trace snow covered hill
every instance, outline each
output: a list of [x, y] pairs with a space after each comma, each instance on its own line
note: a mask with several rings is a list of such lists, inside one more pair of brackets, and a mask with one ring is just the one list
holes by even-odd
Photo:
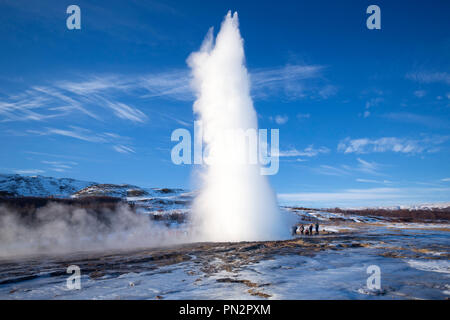
[[82, 181], [68, 178], [58, 178], [38, 176], [24, 176], [16, 174], [0, 174], [0, 195], [7, 196], [23, 196], [46, 197], [52, 196], [54, 197], [65, 198], [69, 197], [74, 193], [81, 189], [85, 188], [91, 185], [95, 184], [95, 182]]
[[72, 197], [76, 197], [76, 198], [88, 196], [110, 196], [114, 197], [125, 198], [133, 196], [144, 196], [149, 194], [147, 191], [136, 186], [131, 185], [127, 184], [94, 184], [86, 187], [73, 193]]
[[64, 178], [60, 179], [56, 178], [39, 176], [23, 176], [16, 174], [0, 174], [0, 197], [41, 197], [64, 198], [101, 197], [106, 196], [120, 198], [124, 201], [127, 201], [138, 213], [151, 215], [155, 219], [171, 223], [183, 221], [190, 210], [190, 204], [195, 194], [181, 189], [157, 188], [142, 188], [137, 186], [126, 184], [103, 184]]
[[103, 184], [95, 182], [82, 181], [68, 178], [58, 178], [39, 176], [24, 176], [16, 174], [0, 174], [0, 196], [17, 197], [23, 196], [30, 197], [80, 198], [90, 196], [105, 196], [116, 197], [131, 201], [140, 201], [158, 198], [166, 199], [181, 196], [185, 191], [181, 189], [155, 188], [142, 188], [134, 185], [126, 184]]

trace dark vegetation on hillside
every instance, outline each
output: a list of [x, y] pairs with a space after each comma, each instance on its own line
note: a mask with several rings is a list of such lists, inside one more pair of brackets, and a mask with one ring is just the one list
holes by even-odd
[[41, 197], [0, 197], [0, 204], [12, 207], [21, 211], [32, 211], [45, 206], [51, 203], [63, 204], [70, 205], [74, 205], [80, 208], [91, 209], [95, 210], [102, 208], [115, 209], [117, 205], [121, 202], [120, 198], [105, 196], [88, 197], [69, 199], [63, 198]]
[[389, 209], [364, 209], [360, 210], [348, 209], [339, 209], [341, 208], [327, 209], [326, 211], [330, 212], [341, 213], [345, 215], [357, 215], [371, 217], [386, 218], [391, 221], [400, 222], [433, 222], [442, 221], [446, 222], [450, 221], [450, 207], [445, 208], [421, 209], [408, 210], [410, 209], [397, 209], [393, 210]]
[[[320, 209], [301, 207], [294, 207], [293, 210], [314, 211], [319, 211], [317, 210], [333, 213], [339, 213], [347, 216], [356, 215], [388, 220], [394, 222], [440, 222], [438, 221], [446, 222], [450, 222], [450, 207], [443, 208], [421, 209], [382, 209], [378, 208], [358, 209], [344, 209], [338, 208]], [[340, 218], [333, 218], [333, 220], [340, 220]]]
[[[79, 209], [84, 209], [90, 215], [94, 216], [96, 219], [106, 223], [110, 220], [111, 216], [120, 213], [119, 206], [123, 206], [128, 207], [131, 211], [135, 212], [135, 204], [125, 201], [118, 197], [102, 196], [87, 196], [79, 198], [68, 199], [45, 197], [13, 197], [0, 195], [0, 216], [13, 212], [18, 215], [18, 218], [23, 222], [29, 225], [33, 225], [39, 220], [37, 212], [40, 209], [55, 204], [64, 206], [67, 209], [62, 211], [69, 216], [74, 215], [74, 210]], [[156, 221], [167, 222], [176, 222], [180, 223], [185, 222], [186, 218], [185, 214], [177, 213], [170, 213], [168, 214], [149, 214], [149, 219]], [[47, 218], [52, 218], [51, 215]]]
[[[88, 215], [94, 216], [98, 220], [107, 223], [110, 219], [112, 214], [116, 214], [119, 204], [123, 204], [120, 198], [108, 197], [86, 197], [78, 199], [64, 199], [56, 198], [34, 197], [18, 197], [10, 198], [0, 197], [0, 216], [15, 213], [20, 221], [25, 224], [31, 226], [53, 218], [60, 218], [61, 212], [68, 215], [67, 218], [71, 217], [75, 214], [77, 209], [84, 209]], [[63, 210], [52, 210], [48, 209], [53, 205], [59, 205], [63, 207]], [[44, 214], [41, 210], [46, 209]]]

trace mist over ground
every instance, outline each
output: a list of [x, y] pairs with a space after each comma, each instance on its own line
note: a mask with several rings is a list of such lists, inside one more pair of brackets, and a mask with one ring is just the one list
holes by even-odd
[[21, 208], [5, 205], [0, 205], [0, 258], [29, 255], [50, 254], [63, 254], [84, 251], [95, 251], [119, 249], [132, 249], [175, 244], [187, 240], [184, 233], [173, 229], [159, 222], [151, 220], [149, 216], [136, 213], [128, 204], [120, 202], [113, 204], [98, 204], [93, 207], [89, 205], [83, 207], [78, 204], [69, 204], [53, 202], [49, 202], [45, 206], [36, 208], [29, 204]]

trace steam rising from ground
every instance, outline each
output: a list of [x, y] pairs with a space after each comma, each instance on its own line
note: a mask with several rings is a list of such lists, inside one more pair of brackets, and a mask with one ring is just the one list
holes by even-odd
[[235, 159], [246, 159], [250, 147], [239, 148], [234, 144], [224, 143], [224, 133], [236, 131], [257, 130], [257, 117], [250, 94], [250, 83], [245, 61], [243, 42], [239, 30], [237, 13], [228, 12], [214, 43], [213, 30], [210, 29], [199, 51], [192, 54], [188, 60], [193, 76], [193, 86], [197, 94], [197, 99], [194, 105], [194, 111], [202, 122], [203, 140], [207, 154], [205, 161], [209, 164], [202, 177], [201, 191], [195, 200], [193, 206], [193, 225], [197, 226], [200, 240], [212, 241], [272, 240], [288, 237], [287, 230], [281, 219], [274, 192], [270, 188], [267, 178], [260, 174], [260, 164], [237, 163]]
[[91, 210], [78, 207], [73, 205], [51, 203], [36, 210], [33, 214], [27, 213], [26, 219], [16, 210], [0, 205], [0, 258], [15, 256], [46, 254], [63, 254], [84, 251], [98, 251], [118, 249], [133, 249], [174, 244], [186, 241], [186, 235], [182, 233], [150, 220], [148, 216], [135, 213], [125, 204], [121, 204], [113, 209], [104, 208], [95, 213]]

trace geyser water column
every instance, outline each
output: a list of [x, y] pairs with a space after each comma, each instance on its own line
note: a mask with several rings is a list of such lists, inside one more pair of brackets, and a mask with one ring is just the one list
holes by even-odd
[[250, 94], [250, 84], [249, 77], [245, 64], [243, 41], [240, 34], [237, 13], [228, 12], [214, 42], [213, 29], [210, 29], [199, 51], [191, 54], [187, 61], [192, 70], [193, 84], [197, 99], [193, 105], [194, 112], [202, 124], [203, 142], [209, 162], [199, 176], [201, 187], [199, 195], [194, 199], [192, 219], [195, 233], [200, 241], [224, 241], [269, 240], [288, 237], [288, 230], [282, 222], [274, 193], [270, 187], [267, 177], [260, 174], [260, 164], [240, 163], [234, 160], [248, 153], [250, 145], [240, 149], [235, 145], [223, 142], [224, 134], [237, 130], [258, 129], [257, 117]]

